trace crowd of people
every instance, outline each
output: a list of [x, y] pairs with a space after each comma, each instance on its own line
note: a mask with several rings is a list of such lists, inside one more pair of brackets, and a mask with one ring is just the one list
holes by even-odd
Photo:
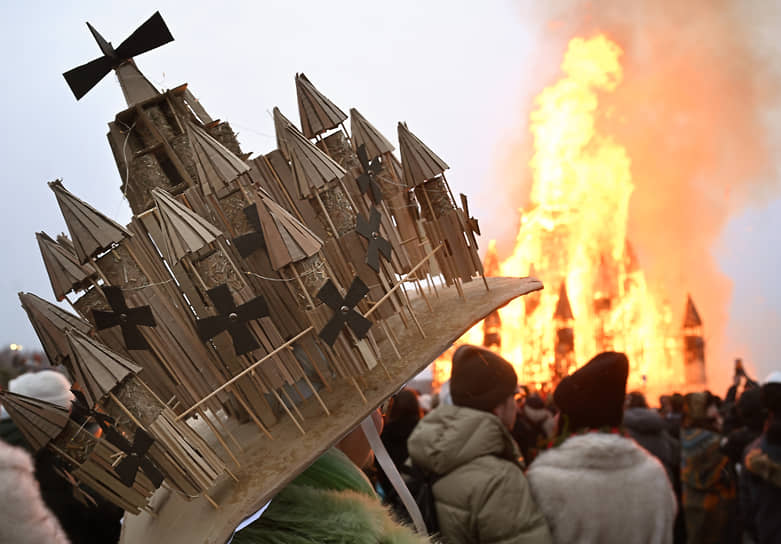
[[[401, 544], [520, 543], [781, 543], [781, 372], [774, 372], [760, 385], [740, 371], [723, 399], [708, 391], [661, 396], [658, 408], [651, 408], [642, 392], [626, 392], [629, 363], [624, 353], [604, 352], [561, 381], [551, 394], [540, 394], [520, 386], [512, 365], [494, 352], [477, 346], [460, 346], [454, 354], [451, 379], [432, 404], [422, 403], [416, 390], [403, 389], [372, 417], [386, 451], [417, 501], [430, 534], [415, 533], [398, 485], [374, 460], [365, 432], [358, 426], [277, 495], [258, 518], [232, 537], [236, 544], [346, 542]], [[57, 465], [41, 451], [32, 458], [25, 451], [24, 439], [4, 412], [0, 412], [0, 474], [5, 492], [0, 542], [118, 542], [122, 510], [100, 501], [85, 501], [65, 479], [51, 470]], [[67, 379], [49, 370], [16, 378], [8, 389], [67, 407], [72, 399]]]
[[[418, 393], [405, 389], [390, 401], [382, 440], [413, 488], [421, 466], [431, 477], [440, 540], [447, 543], [487, 542], [700, 543], [781, 543], [781, 372], [773, 372], [761, 385], [739, 371], [723, 399], [708, 391], [661, 396], [658, 408], [651, 408], [643, 392], [625, 392], [629, 363], [622, 353], [604, 352], [560, 382], [552, 394], [539, 394], [517, 385], [512, 366], [490, 350], [465, 345], [455, 352], [451, 379], [428, 413], [412, 402]], [[375, 467], [377, 486], [386, 503], [403, 519], [404, 509], [380, 468]]]

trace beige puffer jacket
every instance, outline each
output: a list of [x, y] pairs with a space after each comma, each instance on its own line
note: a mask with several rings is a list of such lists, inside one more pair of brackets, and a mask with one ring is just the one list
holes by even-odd
[[552, 542], [545, 519], [531, 496], [529, 487], [518, 460], [520, 456], [517, 446], [499, 419], [493, 414], [468, 408], [449, 405], [440, 405], [420, 421], [408, 441], [409, 453], [413, 463], [440, 476], [433, 487], [442, 540], [448, 544], [477, 543], [526, 544], [537, 543], [548, 544]]

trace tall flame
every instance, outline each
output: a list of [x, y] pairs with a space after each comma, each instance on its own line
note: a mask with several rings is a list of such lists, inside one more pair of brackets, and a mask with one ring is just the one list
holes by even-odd
[[[563, 77], [537, 95], [529, 126], [534, 139], [534, 154], [529, 164], [533, 175], [529, 209], [523, 214], [513, 253], [498, 265], [501, 276], [536, 275], [547, 287], [542, 293], [519, 299], [501, 310], [501, 345], [495, 348], [516, 365], [520, 381], [527, 383], [549, 383], [574, 370], [598, 352], [609, 349], [626, 352], [631, 364], [629, 387], [667, 388], [683, 384], [680, 332], [671, 322], [673, 312], [650, 292], [626, 236], [630, 200], [633, 190], [631, 161], [625, 148], [608, 134], [598, 131], [601, 94], [613, 92], [622, 81], [621, 48], [602, 34], [590, 39], [573, 38], [561, 66]], [[475, 344], [475, 328], [462, 339]]]

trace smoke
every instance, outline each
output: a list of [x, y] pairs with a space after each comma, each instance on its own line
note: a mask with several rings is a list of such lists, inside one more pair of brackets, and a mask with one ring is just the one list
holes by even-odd
[[[654, 292], [671, 305], [678, 323], [682, 318], [687, 292], [691, 294], [705, 322], [710, 387], [720, 391], [731, 371], [732, 353], [726, 353], [724, 338], [732, 287], [731, 280], [721, 273], [711, 251], [730, 216], [780, 194], [776, 156], [778, 100], [781, 74], [772, 26], [781, 12], [781, 7], [721, 0], [688, 0], [684, 2], [558, 2], [554, 8], [541, 1], [523, 9], [521, 16], [540, 30], [539, 66], [531, 71], [529, 95], [534, 96], [555, 78], [568, 41], [575, 36], [589, 37], [602, 32], [623, 47], [624, 83], [600, 101], [600, 131], [613, 136], [630, 153], [635, 190], [631, 199], [628, 235]], [[527, 166], [531, 150], [530, 137], [513, 145], [503, 170], [521, 181], [514, 194], [516, 206], [524, 206], [532, 179]], [[515, 231], [504, 225], [499, 242], [499, 256], [511, 248]]]

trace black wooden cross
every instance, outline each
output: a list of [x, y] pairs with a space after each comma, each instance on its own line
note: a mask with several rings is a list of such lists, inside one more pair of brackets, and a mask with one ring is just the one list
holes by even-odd
[[386, 261], [390, 261], [392, 248], [391, 244], [380, 235], [380, 224], [381, 216], [379, 211], [374, 207], [372, 207], [368, 221], [359, 213], [357, 219], [356, 231], [362, 236], [368, 240], [366, 263], [377, 272], [379, 272], [379, 255], [382, 254]]
[[200, 338], [205, 342], [217, 336], [220, 332], [227, 331], [230, 335], [237, 355], [242, 355], [258, 348], [259, 344], [247, 325], [251, 321], [268, 316], [268, 307], [265, 300], [261, 295], [237, 307], [226, 283], [206, 291], [219, 315], [199, 319], [196, 322]]
[[134, 350], [149, 349], [148, 343], [137, 326], [157, 326], [150, 306], [144, 306], [133, 308], [128, 307], [121, 289], [115, 286], [105, 286], [100, 287], [113, 311], [93, 310], [93, 317], [98, 331], [116, 326], [120, 326], [127, 350]]
[[71, 407], [70, 418], [83, 426], [88, 417], [94, 419], [101, 429], [106, 440], [121, 450], [127, 456], [115, 467], [115, 471], [120, 477], [120, 481], [130, 488], [134, 483], [137, 472], [140, 467], [156, 488], [161, 486], [164, 476], [152, 461], [145, 456], [154, 441], [152, 437], [141, 428], [137, 429], [132, 444], [115, 428], [115, 418], [90, 408], [86, 397], [82, 391], [75, 389], [70, 389], [75, 396]]
[[358, 147], [357, 153], [362, 169], [362, 173], [356, 180], [362, 194], [366, 194], [369, 190], [369, 194], [375, 204], [380, 203], [383, 199], [382, 191], [376, 180], [376, 175], [382, 170], [382, 166], [378, 157], [370, 163], [364, 143]]
[[478, 219], [470, 216], [469, 212], [467, 196], [461, 192], [460, 196], [464, 213], [466, 220], [466, 227], [472, 233], [471, 238], [475, 245], [475, 249], [478, 249], [476, 239], [475, 241], [474, 235], [481, 235]]
[[323, 285], [317, 294], [317, 298], [334, 310], [334, 314], [324, 328], [320, 331], [319, 335], [329, 346], [333, 346], [338, 335], [345, 326], [349, 326], [359, 339], [365, 338], [373, 323], [356, 311], [355, 307], [368, 292], [368, 287], [361, 281], [359, 277], [355, 277], [345, 297], [341, 296], [337, 288], [330, 279]]
[[242, 209], [247, 220], [253, 231], [234, 238], [232, 240], [239, 253], [242, 257], [246, 258], [256, 251], [265, 247], [265, 241], [257, 208], [257, 204], [254, 203]]
[[87, 24], [103, 55], [95, 60], [66, 72], [63, 75], [77, 100], [83, 96], [113, 69], [118, 67], [127, 60], [165, 44], [174, 39], [158, 11], [156, 13], [135, 30], [128, 38], [115, 48], [100, 35], [97, 30], [88, 23]]
[[146, 456], [155, 441], [155, 439], [142, 429], [137, 427], [132, 444], [117, 430], [115, 426], [111, 426], [104, 432], [107, 440], [122, 451], [126, 456], [113, 468], [119, 476], [121, 482], [128, 487], [132, 487], [139, 469], [141, 469], [157, 489], [162, 484], [164, 476], [151, 459]]

